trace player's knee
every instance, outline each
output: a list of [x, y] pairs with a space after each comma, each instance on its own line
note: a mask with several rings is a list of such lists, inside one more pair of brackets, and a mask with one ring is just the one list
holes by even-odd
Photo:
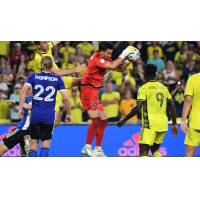
[[39, 157], [49, 157], [49, 149], [45, 147], [44, 147], [40, 149], [42, 150], [41, 151]]
[[99, 117], [95, 117], [97, 118], [92, 118], [92, 125], [93, 125], [95, 129], [97, 129], [101, 122], [101, 118]]
[[159, 148], [161, 144], [157, 144], [155, 143], [151, 146], [151, 150], [152, 156], [155, 152], [159, 151]]
[[37, 157], [37, 150], [33, 149], [30, 149], [29, 152], [28, 157]]

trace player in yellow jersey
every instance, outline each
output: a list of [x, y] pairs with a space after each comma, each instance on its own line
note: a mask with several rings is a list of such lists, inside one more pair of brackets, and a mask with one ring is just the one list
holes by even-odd
[[[200, 118], [200, 73], [190, 76], [187, 82], [185, 93], [185, 100], [183, 109], [182, 114], [181, 128], [184, 133], [186, 134], [185, 141], [185, 156], [188, 157], [193, 157], [198, 146], [199, 146], [200, 140], [200, 122], [199, 124]], [[188, 115], [189, 114], [188, 126], [186, 123], [186, 119]]]
[[171, 112], [172, 120], [173, 124], [171, 130], [175, 137], [179, 133], [176, 121], [176, 112], [174, 103], [172, 98], [168, 90], [165, 86], [160, 83], [155, 81], [156, 74], [157, 68], [154, 64], [146, 64], [144, 71], [144, 78], [147, 83], [140, 87], [138, 91], [137, 104], [126, 117], [122, 119], [116, 124], [120, 127], [125, 124], [128, 120], [134, 116], [142, 109], [142, 130], [140, 136], [139, 142], [140, 152], [140, 156], [145, 157], [149, 156], [148, 155], [150, 149], [153, 157], [161, 157], [159, 152], [159, 148], [161, 144], [168, 129], [168, 119], [166, 113], [167, 105]]
[[[64, 77], [74, 73], [78, 73], [85, 69], [86, 65], [84, 64], [74, 69], [68, 70], [59, 70], [59, 69], [54, 61], [54, 59], [52, 53], [52, 48], [56, 45], [60, 43], [60, 41], [46, 42], [48, 41], [35, 41], [35, 45], [37, 46], [38, 50], [34, 58], [35, 62], [36, 73], [40, 73], [42, 70], [40, 62], [41, 62], [41, 58], [44, 56], [48, 56], [52, 57], [53, 61], [53, 68], [51, 72], [52, 73], [59, 76], [62, 76], [66, 89], [76, 86], [80, 86], [81, 84], [81, 78], [68, 77]], [[60, 111], [59, 107], [62, 100], [62, 96], [60, 92], [58, 92], [56, 98], [56, 104], [55, 109], [56, 113], [55, 126], [56, 128], [60, 123]]]

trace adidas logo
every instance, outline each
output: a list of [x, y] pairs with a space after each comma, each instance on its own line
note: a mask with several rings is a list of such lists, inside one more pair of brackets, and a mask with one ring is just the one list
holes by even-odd
[[[118, 151], [118, 155], [121, 156], [139, 156], [139, 143], [140, 133], [135, 133], [137, 134], [132, 135], [131, 139], [130, 139], [123, 143], [123, 147], [119, 148]], [[167, 149], [165, 147], [161, 147], [159, 150], [159, 151], [161, 154], [161, 156], [166, 156], [167, 154]], [[152, 156], [151, 152], [149, 152], [149, 156]]]

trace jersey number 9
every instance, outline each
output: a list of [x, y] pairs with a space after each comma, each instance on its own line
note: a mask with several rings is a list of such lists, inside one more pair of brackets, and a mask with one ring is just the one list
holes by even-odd
[[160, 107], [162, 107], [164, 100], [164, 95], [161, 93], [157, 93], [156, 96], [158, 102], [160, 102]]

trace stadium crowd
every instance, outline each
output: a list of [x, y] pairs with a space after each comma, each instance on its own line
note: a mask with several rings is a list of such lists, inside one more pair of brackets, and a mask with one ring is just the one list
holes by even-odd
[[[134, 46], [140, 50], [141, 58], [134, 63], [130, 64], [127, 69], [122, 72], [113, 71], [113, 76], [104, 88], [99, 88], [99, 96], [107, 114], [110, 122], [115, 122], [127, 115], [136, 104], [137, 94], [138, 88], [144, 83], [143, 68], [145, 64], [150, 63], [157, 65], [157, 75], [156, 80], [164, 84], [169, 90], [175, 102], [177, 113], [177, 117], [181, 117], [184, 100], [184, 92], [188, 77], [199, 72], [200, 66], [200, 42], [196, 41], [151, 41], [145, 42], [139, 41], [135, 42], [131, 41], [114, 41], [113, 44], [114, 49], [112, 55], [114, 61], [127, 46]], [[18, 115], [18, 105], [10, 105], [5, 102], [9, 99], [19, 101], [20, 92], [27, 78], [30, 74], [35, 73], [34, 59], [37, 49], [34, 41], [0, 41], [0, 123], [15, 122], [19, 122]], [[53, 48], [53, 52], [54, 60], [58, 67], [62, 70], [72, 69], [84, 63], [88, 64], [91, 54], [98, 50], [98, 46], [99, 42], [95, 41], [64, 41]], [[79, 123], [90, 120], [88, 116], [84, 111], [80, 98], [80, 92], [81, 88], [75, 87], [67, 90], [70, 99], [72, 112], [73, 123]], [[65, 107], [61, 103], [61, 119], [64, 120], [66, 112]], [[87, 68], [78, 74], [72, 74], [73, 77], [83, 77]], [[128, 121], [133, 121], [141, 118], [140, 113], [134, 117]]]

